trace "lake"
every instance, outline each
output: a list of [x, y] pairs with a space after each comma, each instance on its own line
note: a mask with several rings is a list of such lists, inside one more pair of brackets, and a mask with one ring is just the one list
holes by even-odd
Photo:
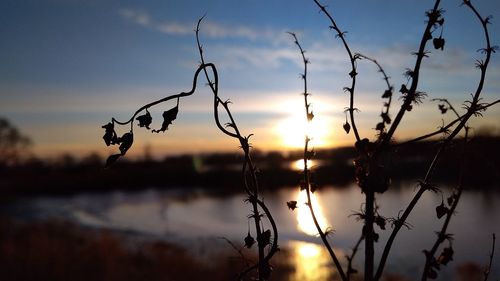
[[[152, 188], [147, 190], [135, 192], [124, 192], [118, 191], [90, 194], [85, 193], [63, 197], [44, 196], [18, 200], [3, 206], [4, 211], [15, 217], [31, 219], [45, 219], [54, 218], [65, 219], [89, 227], [110, 229], [152, 239], [162, 239], [190, 247], [207, 243], [232, 250], [220, 237], [229, 239], [239, 246], [243, 246], [243, 239], [247, 234], [251, 205], [244, 203], [244, 194], [221, 195], [210, 194], [200, 189], [193, 188], [188, 190], [176, 189], [167, 191]], [[276, 192], [264, 194], [264, 200], [273, 214], [279, 229], [279, 245], [292, 253], [292, 262], [295, 267], [294, 280], [324, 280], [331, 268], [329, 257], [323, 248], [309, 217], [308, 209], [303, 204], [305, 198], [297, 188], [283, 188]], [[440, 272], [440, 280], [453, 280], [456, 274], [456, 267], [470, 261], [485, 266], [491, 249], [491, 233], [500, 234], [500, 193], [490, 193], [465, 190], [447, 233], [453, 233], [454, 260]], [[388, 260], [388, 271], [419, 280], [424, 261], [423, 249], [429, 249], [435, 241], [435, 231], [440, 230], [444, 219], [438, 220], [434, 209], [450, 195], [450, 189], [444, 189], [443, 194], [426, 192], [408, 220], [412, 226], [412, 230], [402, 229], [393, 246], [393, 251]], [[351, 214], [361, 209], [363, 197], [356, 185], [340, 188], [323, 188], [315, 193], [317, 215], [324, 228], [331, 226], [336, 231], [330, 239], [342, 261], [359, 237], [362, 225]], [[412, 183], [403, 183], [401, 187], [392, 189], [377, 198], [380, 214], [386, 217], [396, 217], [411, 199], [416, 190]], [[375, 252], [380, 253], [390, 231], [390, 224], [387, 230], [375, 229], [381, 236]], [[297, 200], [299, 208], [293, 211], [287, 208], [286, 201]], [[493, 279], [500, 276], [498, 265], [492, 272]], [[362, 261], [358, 257], [355, 264], [358, 270], [362, 270]]]

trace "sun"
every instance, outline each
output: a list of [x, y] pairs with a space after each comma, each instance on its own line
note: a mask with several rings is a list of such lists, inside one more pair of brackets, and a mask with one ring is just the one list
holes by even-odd
[[312, 140], [312, 145], [315, 147], [324, 147], [331, 144], [331, 128], [328, 118], [314, 118], [311, 122], [307, 122], [303, 108], [301, 111], [291, 110], [291, 114], [277, 122], [275, 129], [276, 134], [280, 137], [280, 141], [282, 145], [288, 148], [300, 148], [304, 147], [305, 139], [306, 134]]

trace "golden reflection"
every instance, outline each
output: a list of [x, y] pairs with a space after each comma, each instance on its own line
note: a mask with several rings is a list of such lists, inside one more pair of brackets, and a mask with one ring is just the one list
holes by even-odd
[[329, 266], [330, 258], [327, 252], [322, 246], [317, 244], [299, 241], [289, 241], [291, 250], [292, 248], [293, 258], [293, 263], [295, 266], [295, 272], [291, 277], [290, 281], [320, 281], [327, 280], [331, 273], [332, 267]]
[[[304, 160], [302, 159], [298, 159], [300, 160], [293, 161], [291, 165], [291, 169], [295, 170], [296, 171], [303, 171], [304, 169]], [[307, 160], [307, 165], [309, 169], [314, 166], [316, 161], [314, 160]]]
[[[305, 204], [307, 201], [307, 194], [305, 190], [302, 190], [297, 193], [297, 200], [299, 208], [296, 209], [297, 219], [297, 226], [299, 230], [309, 235], [314, 236], [318, 235], [318, 232], [311, 215], [309, 208]], [[324, 231], [329, 225], [328, 224], [322, 208], [317, 199], [315, 193], [311, 193], [311, 200], [314, 211], [319, 224]]]

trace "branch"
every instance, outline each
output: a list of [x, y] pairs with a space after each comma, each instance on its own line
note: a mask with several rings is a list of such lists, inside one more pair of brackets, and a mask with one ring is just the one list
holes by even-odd
[[364, 239], [364, 235], [362, 233], [361, 235], [357, 242], [353, 248], [352, 251], [351, 256], [346, 256], [347, 261], [348, 260], [347, 279], [349, 281], [350, 279], [350, 275], [358, 272], [352, 267], [352, 263], [361, 243]]
[[325, 6], [321, 4], [318, 0], [314, 0], [315, 3], [320, 9], [327, 17], [331, 23], [330, 28], [337, 32], [336, 37], [340, 38], [347, 53], [350, 61], [351, 66], [351, 70], [349, 73], [352, 82], [350, 88], [344, 88], [349, 92], [350, 96], [350, 104], [348, 109], [350, 116], [351, 123], [354, 134], [357, 141], [361, 140], [354, 118], [354, 111], [357, 111], [354, 107], [354, 94], [355, 90], [357, 73], [356, 60], [358, 57], [353, 54], [345, 38], [346, 32], [341, 31], [337, 25], [331, 14], [327, 11]]
[[[305, 139], [303, 159], [304, 163], [303, 177], [303, 181], [301, 184], [301, 191], [303, 188], [306, 192], [307, 198], [307, 205], [310, 211], [312, 219], [319, 234], [323, 243], [327, 249], [343, 281], [347, 281], [347, 278], [333, 249], [328, 241], [327, 236], [320, 226], [315, 213], [312, 205], [311, 194], [311, 187], [310, 172], [308, 166], [308, 160], [312, 159], [313, 151], [309, 149], [309, 145], [310, 139], [306, 133]], [[291, 32], [288, 33], [293, 37], [295, 43], [298, 47], [300, 51], [302, 58], [304, 66], [304, 72], [302, 76], [304, 83], [304, 104], [306, 111], [306, 119], [308, 124], [311, 122], [314, 116], [310, 109], [309, 110], [310, 105], [308, 98], [309, 95], [307, 89], [307, 66], [309, 62], [305, 56], [305, 52], [299, 42], [295, 34]]]
[[[446, 217], [441, 229], [435, 242], [430, 251], [424, 250], [426, 260], [421, 280], [424, 281], [431, 277], [435, 274], [437, 277], [437, 272], [432, 267], [439, 269], [439, 265], [443, 264], [445, 265], [452, 259], [453, 251], [451, 246], [451, 242], [449, 247], [444, 249], [440, 257], [436, 260], [435, 256], [436, 252], [441, 244], [447, 239], [451, 241], [451, 236], [447, 233], [447, 229], [463, 192], [463, 177], [465, 173], [466, 148], [468, 140], [469, 127], [465, 127], [465, 132], [463, 148], [461, 156], [461, 169], [459, 177], [458, 185], [456, 189], [456, 194], [454, 191], [450, 198], [451, 202], [449, 209], [445, 207], [443, 202], [436, 210], [436, 211], [440, 210], [446, 213]], [[440, 214], [438, 214], [439, 219]]]
[[483, 281], [487, 281], [488, 278], [491, 271], [493, 256], [494, 258], [495, 245], [496, 237], [494, 232], [492, 235], [492, 246], [491, 251], [489, 257], [489, 263], [487, 267], [484, 272], [484, 277]]
[[411, 109], [412, 104], [415, 100], [416, 96], [419, 79], [420, 70], [423, 58], [427, 56], [425, 50], [426, 44], [431, 38], [432, 40], [431, 29], [436, 23], [439, 19], [441, 11], [439, 10], [440, 0], [436, 0], [433, 9], [429, 12], [427, 14], [429, 18], [428, 22], [421, 39], [419, 49], [417, 53], [417, 57], [414, 68], [411, 71], [411, 78], [412, 80], [410, 88], [407, 91], [404, 101], [395, 119], [381, 143], [382, 151], [390, 141], [402, 119], [406, 111]]
[[378, 70], [382, 75], [387, 87], [387, 88], [381, 98], [386, 98], [389, 100], [384, 103], [384, 109], [381, 114], [382, 121], [376, 125], [376, 130], [380, 130], [379, 137], [379, 141], [383, 139], [385, 130], [385, 124], [390, 125], [392, 120], [389, 115], [389, 112], [392, 100], [393, 94], [393, 87], [390, 83], [389, 78], [386, 73], [382, 66], [379, 64], [377, 60], [373, 59], [362, 54], [358, 54], [355, 55], [361, 59], [365, 59], [373, 63], [377, 66]]
[[[443, 98], [433, 98], [435, 99], [431, 99], [431, 101], [438, 101], [443, 102], [447, 104], [449, 109], [451, 109], [457, 117], [460, 117], [459, 113], [457, 111], [453, 106], [448, 100], [449, 99]], [[443, 109], [441, 109], [441, 104], [439, 107], [441, 110], [443, 115], [446, 111], [447, 110], [443, 105]]]
[[[412, 143], [423, 140], [442, 133], [448, 132], [451, 127], [464, 119], [467, 115], [468, 114], [464, 114], [449, 123], [445, 126], [440, 127], [439, 129], [435, 131], [419, 137], [409, 140], [391, 145], [391, 147], [397, 147]], [[488, 104], [478, 105], [478, 111], [483, 111], [492, 106], [498, 103], [500, 103], [500, 100], [497, 100], [493, 102]]]
[[[479, 82], [472, 100], [467, 108], [467, 112], [455, 128], [442, 143], [428, 169], [424, 179], [421, 183], [419, 189], [405, 210], [401, 218], [401, 223], [396, 224], [384, 248], [376, 275], [374, 280], [379, 280], [381, 276], [393, 242], [397, 234], [417, 203], [424, 192], [429, 189], [431, 175], [434, 170], [441, 155], [444, 150], [454, 138], [465, 126], [470, 117], [477, 115], [484, 107], [479, 102], [484, 83], [487, 68], [490, 60], [491, 54], [494, 50], [490, 45], [488, 29], [487, 28], [487, 20], [483, 19], [477, 11], [472, 5], [471, 2], [467, 0], [463, 3], [471, 9], [481, 23], [485, 34], [485, 38], [487, 47], [484, 49], [485, 59], [480, 68], [481, 73]], [[439, 0], [437, 0], [434, 11], [438, 8]]]
[[[267, 280], [271, 272], [271, 267], [269, 263], [270, 259], [278, 250], [277, 246], [278, 238], [278, 231], [272, 215], [264, 203], [259, 200], [259, 185], [257, 179], [256, 170], [250, 155], [250, 148], [249, 139], [251, 135], [246, 137], [242, 136], [238, 127], [232, 115], [227, 102], [223, 102], [218, 96], [218, 78], [216, 72], [214, 74], [214, 81], [213, 83], [205, 70], [205, 76], [209, 86], [214, 95], [214, 116], [217, 125], [220, 130], [227, 135], [239, 140], [242, 149], [244, 153], [244, 162], [242, 166], [243, 184], [248, 197], [247, 201], [251, 203], [252, 207], [252, 217], [254, 221], [258, 244], [258, 263], [248, 268], [240, 274], [240, 279], [258, 267], [258, 280]], [[265, 231], [261, 228], [261, 215], [259, 211], [259, 206], [263, 209], [266, 216], [272, 225], [274, 237], [271, 249], [266, 256], [264, 250], [267, 245], [264, 238]], [[233, 129], [234, 133], [228, 131], [220, 122], [218, 114], [218, 106], [221, 104], [230, 120], [227, 126]], [[204, 16], [198, 20], [196, 28], [196, 41], [202, 65], [205, 63], [203, 52], [199, 36], [200, 26]], [[247, 180], [247, 174], [250, 178], [250, 184]]]

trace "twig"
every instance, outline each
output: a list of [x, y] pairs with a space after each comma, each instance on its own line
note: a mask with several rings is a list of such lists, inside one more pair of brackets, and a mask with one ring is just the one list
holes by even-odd
[[352, 266], [352, 261], [353, 261], [358, 250], [360, 245], [364, 238], [364, 236], [362, 233], [361, 235], [354, 247], [353, 246], [352, 252], [350, 256], [346, 256], [347, 261], [348, 259], [347, 276], [347, 280], [349, 281], [350, 279], [351, 274], [357, 273], [357, 272]]
[[453, 251], [451, 245], [451, 241], [449, 247], [444, 250], [439, 259], [435, 259], [435, 254], [439, 247], [447, 238], [450, 242], [451, 237], [447, 232], [448, 226], [454, 213], [462, 194], [463, 188], [463, 177], [465, 173], [466, 156], [467, 158], [466, 148], [468, 140], [469, 127], [465, 127], [465, 132], [463, 150], [461, 156], [461, 169], [458, 184], [456, 190], [451, 197], [453, 201], [449, 209], [441, 205], [439, 208], [444, 212], [446, 212], [446, 217], [441, 229], [435, 242], [430, 251], [424, 251], [426, 259], [421, 281], [425, 281], [429, 277], [436, 273], [432, 267], [439, 267], [440, 263], [445, 265], [452, 259]]
[[[327, 236], [320, 226], [313, 208], [311, 197], [311, 187], [310, 172], [308, 166], [308, 160], [311, 160], [314, 153], [309, 149], [310, 137], [306, 134], [305, 139], [303, 161], [304, 161], [303, 178], [301, 185], [301, 190], [305, 190], [307, 197], [307, 205], [310, 211], [313, 221], [321, 239], [328, 251], [343, 281], [348, 280], [337, 257], [333, 249], [328, 241]], [[314, 116], [310, 108], [310, 104], [308, 100], [309, 93], [307, 87], [307, 66], [309, 62], [305, 56], [305, 52], [299, 42], [295, 34], [291, 32], [288, 32], [293, 38], [300, 51], [302, 57], [304, 68], [304, 72], [301, 76], [304, 82], [304, 104], [306, 111], [306, 119], [309, 124]]]
[[241, 248], [237, 247], [232, 241], [225, 237], [219, 237], [219, 239], [225, 240], [238, 254], [240, 257], [244, 262], [246, 267], [248, 267], [250, 265], [250, 261], [246, 258], [241, 250]]
[[[148, 129], [152, 119], [148, 111], [149, 108], [159, 104], [173, 99], [177, 99], [177, 103], [176, 107], [168, 111], [164, 112], [164, 122], [160, 130], [153, 130], [153, 132], [158, 132], [167, 130], [169, 125], [176, 117], [180, 99], [191, 95], [196, 91], [199, 73], [203, 71], [214, 98], [213, 102], [214, 118], [216, 124], [219, 130], [225, 134], [238, 140], [245, 155], [242, 170], [244, 188], [248, 196], [248, 202], [252, 203], [253, 211], [252, 218], [254, 219], [257, 236], [259, 252], [259, 260], [257, 264], [258, 270], [259, 280], [266, 280], [269, 276], [271, 272], [270, 259], [278, 250], [278, 231], [271, 213], [262, 200], [259, 199], [259, 188], [256, 173], [256, 169], [251, 159], [249, 139], [251, 135], [246, 137], [242, 136], [229, 108], [229, 101], [223, 102], [218, 95], [218, 74], [215, 64], [205, 62], [202, 49], [199, 38], [200, 25], [203, 19], [203, 17], [198, 20], [195, 32], [197, 45], [201, 59], [200, 65], [195, 72], [191, 90], [174, 95], [169, 96], [147, 104], [141, 107], [134, 113], [130, 119], [124, 122], [119, 121], [113, 118], [111, 122], [102, 127], [107, 131], [103, 137], [107, 145], [114, 144], [120, 144], [120, 150], [121, 154], [116, 154], [109, 157], [107, 162], [112, 163], [121, 156], [125, 155], [126, 151], [132, 146], [133, 138], [133, 123], [139, 113], [145, 110], [146, 114], [138, 117], [140, 126]], [[263, 236], [264, 231], [261, 228], [261, 221], [264, 216], [268, 219], [272, 227], [273, 241], [266, 240]], [[130, 132], [118, 138], [114, 129], [115, 124], [124, 125], [131, 124]], [[222, 106], [230, 121], [224, 127], [219, 118], [219, 106]], [[264, 249], [269, 245], [271, 245], [269, 252], [265, 256]], [[263, 210], [264, 215], [259, 213], [259, 207]], [[246, 181], [248, 176], [250, 177], [250, 182]], [[211, 71], [212, 79], [208, 71]], [[267, 232], [271, 233], [269, 229]], [[232, 131], [228, 130], [229, 127]]]
[[349, 88], [345, 88], [350, 94], [350, 103], [348, 110], [349, 110], [351, 125], [357, 141], [361, 140], [355, 121], [354, 114], [357, 110], [354, 106], [354, 95], [356, 83], [357, 72], [356, 61], [359, 58], [353, 54], [345, 38], [346, 32], [341, 31], [334, 19], [328, 11], [325, 6], [321, 4], [318, 0], [314, 0], [315, 3], [320, 9], [327, 17], [331, 24], [329, 28], [337, 32], [336, 37], [340, 38], [347, 53], [350, 61], [351, 67], [351, 71], [348, 73], [351, 78], [351, 85]]
[[390, 125], [392, 121], [389, 114], [390, 107], [392, 102], [393, 92], [393, 87], [390, 83], [389, 78], [386, 73], [382, 66], [378, 62], [378, 61], [362, 54], [358, 53], [358, 54], [354, 55], [361, 59], [365, 59], [373, 63], [377, 66], [378, 70], [382, 75], [387, 87], [387, 88], [381, 98], [387, 98], [388, 100], [384, 104], [384, 109], [381, 114], [382, 122], [377, 124], [376, 129], [380, 131], [378, 140], [380, 141], [383, 139], [385, 130], [385, 124]]
[[488, 278], [490, 273], [491, 273], [492, 261], [494, 256], [495, 246], [496, 236], [494, 232], [492, 235], [492, 246], [491, 251], [489, 257], [489, 263], [488, 265], [485, 269], [484, 273], [484, 277], [483, 281], [487, 281]]
[[[413, 139], [398, 143], [392, 144], [391, 147], [397, 147], [412, 143], [426, 139], [437, 135], [443, 133], [448, 132], [451, 127], [452, 127], [466, 117], [467, 114], [463, 114], [452, 121], [446, 125], [441, 127], [437, 130], [433, 132], [427, 134]], [[478, 109], [479, 111], [483, 111], [492, 106], [498, 103], [500, 103], [500, 100], [497, 100], [493, 102], [488, 104], [482, 105], [478, 105]]]
[[444, 98], [433, 98], [435, 99], [431, 99], [431, 101], [438, 101], [446, 103], [448, 106], [448, 108], [452, 110], [456, 116], [456, 117], [460, 117], [460, 115], [450, 102], [449, 103], [448, 99]]
[[[483, 29], [485, 33], [485, 39], [487, 47], [484, 49], [485, 59], [480, 65], [481, 76], [479, 82], [472, 100], [467, 108], [467, 112], [455, 128], [442, 143], [428, 169], [425, 177], [421, 184], [419, 189], [403, 213], [398, 224], [396, 224], [390, 236], [385, 245], [375, 277], [375, 280], [379, 280], [383, 272], [387, 258], [389, 254], [392, 245], [397, 234], [422, 195], [428, 188], [431, 175], [443, 151], [454, 138], [463, 128], [471, 116], [478, 114], [478, 112], [485, 109], [479, 104], [479, 98], [482, 91], [490, 58], [492, 53], [495, 49], [491, 47], [487, 25], [487, 20], [482, 18], [481, 16], [473, 6], [470, 1], [464, 1], [464, 4], [470, 8], [482, 24]], [[435, 11], [439, 5], [435, 5]], [[439, 0], [435, 2], [438, 4]]]
[[[214, 112], [217, 125], [221, 131], [230, 136], [239, 140], [242, 149], [244, 153], [244, 162], [242, 167], [243, 181], [243, 185], [248, 197], [247, 201], [251, 203], [253, 215], [249, 216], [253, 218], [257, 237], [258, 255], [258, 262], [255, 266], [251, 266], [240, 274], [240, 279], [256, 268], [258, 268], [258, 280], [267, 280], [271, 272], [271, 267], [269, 263], [270, 259], [278, 250], [277, 246], [278, 236], [278, 231], [273, 218], [270, 212], [263, 202], [259, 198], [259, 185], [257, 180], [256, 169], [250, 155], [250, 148], [249, 139], [251, 135], [247, 137], [242, 136], [230, 111], [228, 102], [222, 102], [219, 98], [214, 101]], [[265, 232], [261, 227], [261, 220], [262, 216], [259, 211], [259, 205], [264, 211], [265, 215], [271, 224], [273, 229], [273, 240], [271, 249], [267, 255], [263, 252], [268, 245], [263, 237]], [[230, 132], [223, 127], [218, 118], [218, 105], [221, 104], [229, 117], [230, 121], [226, 126], [233, 129], [234, 133]], [[200, 25], [204, 17], [198, 20], [196, 28], [196, 40], [202, 65], [205, 62], [202, 48], [199, 37]], [[214, 96], [218, 96], [218, 81], [215, 74], [213, 83], [205, 70], [205, 76]], [[247, 179], [248, 175], [251, 178], [249, 183]]]
[[[387, 146], [395, 132], [403, 117], [406, 111], [410, 110], [413, 102], [415, 102], [416, 98], [420, 72], [422, 62], [423, 58], [427, 56], [425, 49], [427, 42], [432, 39], [432, 35], [431, 29], [436, 23], [439, 18], [441, 14], [441, 10], [439, 8], [440, 0], [436, 0], [433, 9], [427, 14], [429, 19], [428, 20], [427, 25], [422, 36], [418, 52], [416, 53], [417, 57], [414, 68], [411, 72], [411, 79], [412, 79], [410, 88], [406, 90], [406, 94], [402, 88], [402, 93], [406, 95], [403, 103], [392, 124], [380, 145], [381, 149], [382, 150]], [[404, 88], [406, 89], [406, 85]]]

